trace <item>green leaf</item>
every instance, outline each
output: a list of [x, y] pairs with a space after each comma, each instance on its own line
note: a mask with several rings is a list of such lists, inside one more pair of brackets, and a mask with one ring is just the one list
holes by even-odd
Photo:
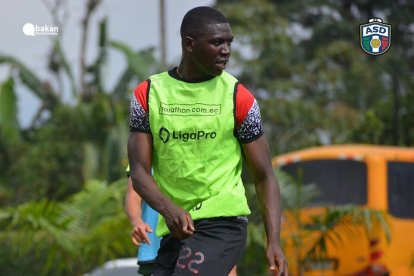
[[141, 51], [137, 53], [133, 51], [130, 47], [123, 43], [118, 41], [110, 41], [109, 45], [115, 49], [119, 50], [124, 54], [126, 59], [128, 63], [128, 66], [137, 78], [141, 80], [144, 80], [148, 78], [150, 73], [156, 69], [160, 67], [158, 63], [155, 60], [153, 56], [152, 49]]
[[5, 139], [10, 144], [19, 143], [21, 140], [18, 117], [17, 98], [14, 88], [14, 81], [10, 78], [2, 83], [0, 87], [0, 131], [1, 139]]
[[7, 63], [18, 70], [18, 73], [21, 80], [30, 90], [36, 96], [42, 101], [45, 107], [50, 108], [54, 108], [55, 104], [59, 101], [55, 93], [47, 82], [43, 82], [31, 71], [22, 63], [16, 59], [12, 57], [8, 56], [0, 55], [0, 64]]

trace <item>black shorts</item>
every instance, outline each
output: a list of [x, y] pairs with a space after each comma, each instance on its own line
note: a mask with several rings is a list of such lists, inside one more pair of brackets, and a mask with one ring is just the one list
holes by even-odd
[[150, 261], [140, 262], [138, 261], [139, 268], [138, 270], [138, 274], [144, 276], [151, 276], [153, 272], [155, 267], [155, 263], [154, 261]]
[[194, 221], [195, 231], [191, 237], [181, 241], [174, 238], [171, 234], [162, 238], [156, 261], [154, 276], [185, 276], [189, 275], [208, 276], [227, 276], [232, 269], [237, 263], [244, 249], [247, 236], [247, 218], [230, 217], [232, 218], [219, 218], [205, 219]]

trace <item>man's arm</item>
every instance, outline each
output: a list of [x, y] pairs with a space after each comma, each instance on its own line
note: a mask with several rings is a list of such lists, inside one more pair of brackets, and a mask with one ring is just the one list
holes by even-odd
[[129, 177], [124, 209], [125, 209], [125, 212], [131, 223], [133, 228], [131, 233], [131, 237], [132, 241], [136, 246], [140, 246], [141, 242], [149, 244], [150, 240], [146, 232], [151, 232], [153, 231], [149, 225], [145, 223], [142, 219], [142, 210], [141, 206], [142, 200], [140, 196], [135, 192], [132, 186], [132, 181], [130, 177]]
[[130, 174], [131, 176], [133, 189], [141, 196], [144, 201], [160, 214], [164, 217], [168, 228], [175, 237], [180, 240], [192, 235], [194, 228], [193, 222], [189, 213], [173, 203], [170, 199], [163, 194], [155, 182], [151, 174], [152, 156], [152, 137], [150, 134], [138, 132], [131, 132], [128, 141], [128, 155], [130, 166]]
[[266, 253], [270, 268], [272, 271], [278, 269], [278, 275], [288, 276], [287, 261], [280, 247], [280, 227], [281, 215], [280, 192], [278, 183], [271, 164], [270, 155], [268, 144], [264, 134], [261, 137], [254, 141], [246, 144], [242, 144], [243, 149], [248, 166], [253, 175], [256, 191], [259, 207], [264, 224], [267, 238], [267, 251]]

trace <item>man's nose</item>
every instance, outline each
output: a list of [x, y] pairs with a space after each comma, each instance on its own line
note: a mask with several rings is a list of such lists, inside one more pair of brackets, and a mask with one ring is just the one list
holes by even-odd
[[221, 54], [225, 54], [226, 55], [231, 53], [231, 46], [228, 44], [226, 43], [225, 42], [221, 48]]

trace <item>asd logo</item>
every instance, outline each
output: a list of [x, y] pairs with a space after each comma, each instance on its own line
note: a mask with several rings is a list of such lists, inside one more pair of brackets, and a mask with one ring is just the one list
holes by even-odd
[[382, 19], [378, 18], [369, 19], [369, 23], [367, 24], [360, 25], [360, 40], [362, 49], [367, 53], [373, 55], [379, 55], [385, 53], [389, 48], [391, 44], [391, 25], [386, 24], [382, 23]]
[[188, 142], [189, 140], [214, 139], [215, 139], [217, 135], [216, 132], [208, 132], [201, 130], [193, 132], [172, 131], [172, 133], [167, 129], [163, 127], [161, 127], [159, 131], [159, 137], [164, 143], [164, 144], [168, 142], [170, 138], [176, 140], [181, 140], [184, 142]]

